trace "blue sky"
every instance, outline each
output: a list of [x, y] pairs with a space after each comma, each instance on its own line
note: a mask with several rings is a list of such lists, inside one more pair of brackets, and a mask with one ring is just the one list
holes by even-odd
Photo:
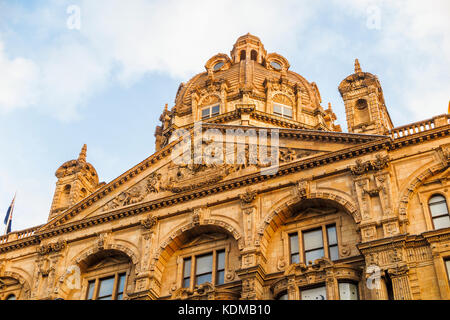
[[[47, 219], [56, 180], [54, 172], [65, 161], [76, 158], [83, 144], [88, 144], [88, 161], [94, 165], [102, 181], [110, 181], [154, 152], [154, 130], [165, 103], [172, 107], [178, 86], [203, 70], [205, 62], [216, 53], [229, 53], [238, 37], [249, 32], [260, 37], [268, 52], [277, 52], [289, 60], [292, 70], [317, 83], [325, 106], [331, 102], [339, 123], [346, 130], [344, 107], [337, 88], [341, 80], [353, 72], [354, 59], [359, 58], [363, 70], [379, 75], [392, 121], [397, 126], [446, 113], [450, 94], [450, 2], [446, 0], [417, 1], [413, 0], [381, 1], [357, 0], [281, 1], [187, 1], [51, 0], [29, 1], [0, 0], [0, 151], [0, 214], [5, 213], [14, 193], [18, 192], [13, 227], [14, 231], [44, 223]], [[74, 16], [69, 6], [76, 6], [80, 14], [80, 29], [68, 28]]]

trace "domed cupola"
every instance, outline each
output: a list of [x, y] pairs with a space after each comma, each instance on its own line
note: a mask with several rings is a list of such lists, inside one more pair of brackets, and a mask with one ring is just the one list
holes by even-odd
[[156, 140], [156, 150], [160, 150], [169, 142], [174, 131], [179, 128], [188, 129], [198, 122], [245, 126], [290, 128], [335, 131], [340, 131], [340, 127], [334, 123], [336, 117], [331, 108], [325, 110], [321, 105], [321, 98], [319, 90], [316, 84], [308, 81], [303, 77], [295, 72], [291, 71], [289, 61], [279, 53], [267, 53], [260, 39], [248, 33], [237, 39], [231, 51], [231, 57], [223, 53], [219, 53], [206, 60], [205, 71], [196, 75], [188, 81], [180, 85], [176, 94], [175, 105], [171, 108], [165, 107], [160, 119], [162, 124], [156, 128], [155, 134]]
[[68, 161], [59, 167], [55, 174], [58, 179], [49, 217], [49, 221], [58, 214], [86, 197], [97, 189], [99, 185], [99, 179], [96, 170], [91, 164], [86, 162], [87, 150], [87, 146], [84, 145], [79, 155], [78, 159]]

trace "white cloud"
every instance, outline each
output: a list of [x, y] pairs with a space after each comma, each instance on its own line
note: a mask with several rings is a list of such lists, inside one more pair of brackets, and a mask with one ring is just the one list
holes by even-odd
[[[220, 52], [228, 54], [237, 37], [248, 32], [260, 36], [268, 51], [277, 51], [288, 58], [301, 53], [309, 63], [313, 63], [314, 57], [325, 53], [342, 55], [354, 40], [354, 47], [364, 48], [364, 39], [357, 39], [335, 28], [332, 22], [328, 23], [322, 15], [326, 8], [324, 2], [298, 1], [290, 0], [274, 2], [267, 0], [221, 2], [201, 0], [184, 1], [162, 0], [153, 1], [137, 0], [130, 2], [115, 0], [82, 0], [79, 5], [81, 10], [81, 31], [69, 30], [65, 23], [68, 16], [61, 3], [47, 2], [47, 7], [36, 9], [41, 20], [33, 22], [38, 26], [40, 35], [45, 33], [43, 24], [52, 30], [57, 30], [57, 36], [40, 48], [32, 60], [21, 58], [8, 58], [0, 46], [0, 110], [7, 111], [15, 108], [33, 105], [63, 120], [71, 120], [77, 117], [77, 111], [94, 95], [115, 81], [119, 81], [122, 85], [129, 86], [148, 73], [155, 72], [166, 73], [183, 81], [203, 70], [204, 63], [214, 54]], [[448, 16], [450, 4], [447, 0], [437, 0], [427, 3], [419, 1], [332, 0], [327, 5], [344, 17], [355, 17], [361, 21], [355, 28], [365, 27], [369, 7], [379, 6], [381, 15], [381, 29], [376, 32], [376, 45], [378, 57], [384, 57], [391, 70], [408, 73], [393, 88], [402, 104], [402, 108], [412, 110], [416, 120], [424, 114], [412, 108], [419, 103], [434, 101], [428, 112], [441, 113], [443, 101], [450, 85], [450, 78], [434, 69], [448, 70], [450, 66], [450, 38], [444, 34], [450, 27]], [[27, 20], [33, 15], [26, 13]], [[426, 93], [419, 92], [425, 88]], [[369, 70], [375, 73], [379, 70]]]
[[0, 40], [0, 111], [9, 111], [17, 108], [26, 107], [34, 103], [36, 99], [36, 91], [35, 87], [38, 73], [38, 67], [30, 60], [19, 57], [11, 59], [6, 55], [3, 44]]

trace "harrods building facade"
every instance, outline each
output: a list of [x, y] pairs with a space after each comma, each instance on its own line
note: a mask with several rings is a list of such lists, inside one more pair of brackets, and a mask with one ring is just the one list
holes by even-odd
[[[331, 106], [323, 107], [318, 87], [290, 69], [289, 61], [278, 53], [267, 53], [259, 38], [248, 34], [237, 39], [230, 54], [216, 54], [205, 63], [205, 71], [179, 86], [173, 108], [165, 107], [155, 132], [156, 152], [109, 183], [101, 183], [93, 165], [87, 162], [87, 147], [83, 147], [78, 159], [65, 162], [56, 172], [57, 182], [48, 221], [42, 225], [0, 237], [0, 299], [75, 299], [290, 299], [369, 300], [392, 299], [450, 299], [449, 277], [450, 269], [450, 169], [450, 114], [430, 115], [430, 119], [399, 127], [393, 126], [377, 75], [363, 71], [357, 59], [354, 72], [340, 83], [338, 89], [344, 101], [348, 133], [341, 130]], [[224, 137], [234, 148], [213, 149], [231, 153], [241, 147], [246, 161], [239, 163], [176, 162], [184, 154], [175, 153], [184, 138], [174, 134], [182, 128], [204, 152], [217, 144], [203, 134], [208, 130]], [[249, 131], [257, 135], [257, 150], [265, 149], [276, 160], [277, 170], [268, 172], [271, 167], [252, 156]]]

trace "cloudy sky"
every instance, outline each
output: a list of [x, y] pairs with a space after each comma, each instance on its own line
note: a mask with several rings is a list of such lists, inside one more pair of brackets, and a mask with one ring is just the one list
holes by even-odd
[[359, 58], [363, 70], [379, 75], [393, 123], [397, 126], [429, 118], [446, 112], [450, 96], [450, 0], [417, 1], [413, 0], [381, 1], [349, 0], [311, 1], [287, 0], [189, 1], [53, 0], [25, 1], [0, 0], [0, 216], [2, 220], [15, 191], [17, 195], [13, 231], [46, 223], [56, 180], [54, 173], [63, 162], [76, 158], [84, 142], [88, 145], [88, 161], [94, 165], [103, 181], [110, 181], [154, 152], [154, 130], [165, 102], [172, 106], [179, 83], [204, 70], [204, 63], [216, 53], [229, 53], [238, 37], [249, 32], [260, 37], [268, 52], [277, 52], [288, 59], [292, 70], [317, 83], [325, 107], [330, 101], [342, 127], [346, 128], [344, 109], [337, 87], [341, 80], [353, 72], [354, 59]]

